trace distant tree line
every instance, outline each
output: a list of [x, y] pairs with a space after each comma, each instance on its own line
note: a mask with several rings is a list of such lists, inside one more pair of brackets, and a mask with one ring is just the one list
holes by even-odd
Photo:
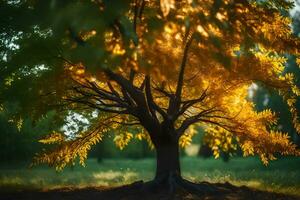
[[[30, 162], [36, 153], [42, 151], [43, 145], [39, 141], [42, 137], [46, 135], [50, 130], [56, 129], [60, 129], [61, 124], [54, 124], [52, 120], [53, 120], [53, 115], [54, 114], [50, 113], [42, 119], [36, 122], [33, 121], [27, 118], [22, 120], [10, 118], [12, 112], [16, 109], [16, 105], [11, 105], [9, 110], [2, 110], [0, 113], [0, 144], [1, 148], [0, 155], [0, 163], [23, 162], [23, 161]], [[110, 135], [105, 136], [102, 142], [100, 143], [90, 152], [89, 157], [98, 159], [98, 161], [108, 158], [127, 158], [136, 159], [148, 157], [154, 157], [155, 152], [149, 148], [146, 141], [138, 141], [130, 143], [127, 148], [122, 151], [112, 144], [114, 142], [109, 138]], [[12, 121], [18, 121], [17, 125]]]

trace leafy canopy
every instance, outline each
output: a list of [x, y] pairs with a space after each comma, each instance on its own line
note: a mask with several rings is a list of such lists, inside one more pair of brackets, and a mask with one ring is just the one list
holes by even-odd
[[[289, 107], [295, 129], [300, 133], [300, 125], [295, 107], [300, 91], [294, 83], [293, 73], [285, 73], [287, 55], [300, 56], [299, 47], [300, 41], [291, 31], [291, 21], [287, 13], [293, 5], [292, 1], [272, 0], [267, 1], [241, 0], [189, 0], [185, 1], [163, 0], [158, 1], [146, 0], [123, 1], [111, 0], [69, 1], [42, 0], [24, 1], [1, 1], [0, 58], [0, 84], [2, 108], [12, 103], [16, 103], [18, 107], [13, 116], [16, 122], [24, 115], [37, 119], [55, 109], [58, 121], [63, 121], [70, 110], [86, 116], [90, 121], [90, 127], [68, 137], [56, 130], [40, 142], [56, 145], [48, 151], [40, 154], [36, 159], [36, 163], [47, 163], [61, 169], [69, 163], [74, 163], [77, 156], [82, 165], [92, 145], [100, 141], [104, 135], [112, 131], [116, 135], [114, 141], [122, 150], [132, 138], [146, 139], [152, 147], [156, 147], [159, 143], [157, 130], [170, 130], [178, 138], [181, 146], [187, 146], [191, 141], [197, 126], [202, 126], [207, 132], [205, 138], [217, 157], [220, 151], [228, 151], [239, 145], [243, 151], [245, 156], [258, 154], [266, 165], [278, 153], [285, 155], [300, 155], [295, 145], [290, 142], [287, 134], [276, 130], [277, 115], [270, 110], [255, 112], [254, 105], [247, 97], [249, 87], [254, 83], [263, 84], [271, 90], [277, 91], [284, 99]], [[90, 114], [97, 109], [97, 117]]]

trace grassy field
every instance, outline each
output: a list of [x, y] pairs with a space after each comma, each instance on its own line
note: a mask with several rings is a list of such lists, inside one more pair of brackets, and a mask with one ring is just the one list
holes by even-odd
[[[137, 180], [149, 180], [154, 176], [155, 162], [153, 159], [134, 160], [122, 159], [117, 159], [105, 160], [101, 163], [97, 163], [97, 160], [89, 159], [85, 168], [78, 166], [66, 168], [63, 172], [55, 172], [55, 170], [47, 167], [40, 166], [32, 169], [28, 169], [25, 164], [12, 166], [10, 165], [4, 165], [0, 166], [0, 187], [2, 191], [13, 191], [27, 189], [40, 189], [45, 190], [63, 187], [78, 187], [111, 186], [116, 186], [133, 182]], [[300, 158], [287, 158], [274, 161], [267, 167], [263, 166], [259, 159], [255, 158], [235, 158], [226, 163], [220, 160], [210, 159], [203, 159], [186, 157], [182, 159], [182, 166], [183, 176], [188, 179], [198, 182], [203, 181], [214, 182], [229, 182], [235, 185], [240, 186], [244, 185], [262, 190], [295, 195], [300, 195]]]

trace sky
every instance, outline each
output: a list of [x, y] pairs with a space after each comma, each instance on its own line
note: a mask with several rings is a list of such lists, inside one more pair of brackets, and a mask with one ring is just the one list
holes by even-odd
[[290, 11], [291, 15], [293, 16], [294, 15], [296, 11], [300, 11], [300, 0], [294, 0], [295, 4], [296, 4], [295, 8]]

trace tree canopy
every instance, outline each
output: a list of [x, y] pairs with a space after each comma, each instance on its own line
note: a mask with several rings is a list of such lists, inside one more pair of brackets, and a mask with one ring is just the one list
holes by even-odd
[[249, 86], [254, 83], [259, 83], [277, 92], [283, 97], [289, 108], [295, 129], [300, 133], [300, 126], [296, 109], [297, 99], [300, 93], [292, 74], [284, 71], [288, 55], [298, 56], [298, 65], [300, 65], [299, 38], [292, 33], [288, 11], [293, 5], [292, 1], [278, 0], [261, 1], [247, 0], [189, 0], [185, 1], [163, 0], [158, 1], [146, 0], [91, 0], [87, 1], [29, 0], [19, 1], [1, 1], [0, 55], [0, 96], [3, 109], [14, 102], [18, 107], [12, 117], [17, 124], [23, 115], [38, 119], [55, 109], [57, 121], [63, 121], [70, 111], [82, 114], [91, 120], [89, 127], [75, 134], [68, 136], [56, 130], [40, 142], [56, 145], [48, 151], [41, 153], [36, 159], [36, 163], [47, 163], [61, 169], [69, 163], [74, 163], [76, 158], [83, 164], [92, 145], [98, 142], [109, 131], [116, 132], [115, 143], [122, 149], [133, 138], [147, 140], [151, 146], [157, 149], [168, 140], [178, 140], [181, 147], [189, 144], [195, 132], [193, 127], [200, 126], [206, 129], [208, 142], [217, 158], [220, 151], [229, 150], [239, 145], [246, 156], [258, 154], [265, 165], [279, 153], [285, 155], [300, 155], [296, 146], [290, 142], [288, 135], [277, 130], [275, 126], [277, 119], [276, 114], [271, 110], [256, 111], [254, 103], [247, 98]]

